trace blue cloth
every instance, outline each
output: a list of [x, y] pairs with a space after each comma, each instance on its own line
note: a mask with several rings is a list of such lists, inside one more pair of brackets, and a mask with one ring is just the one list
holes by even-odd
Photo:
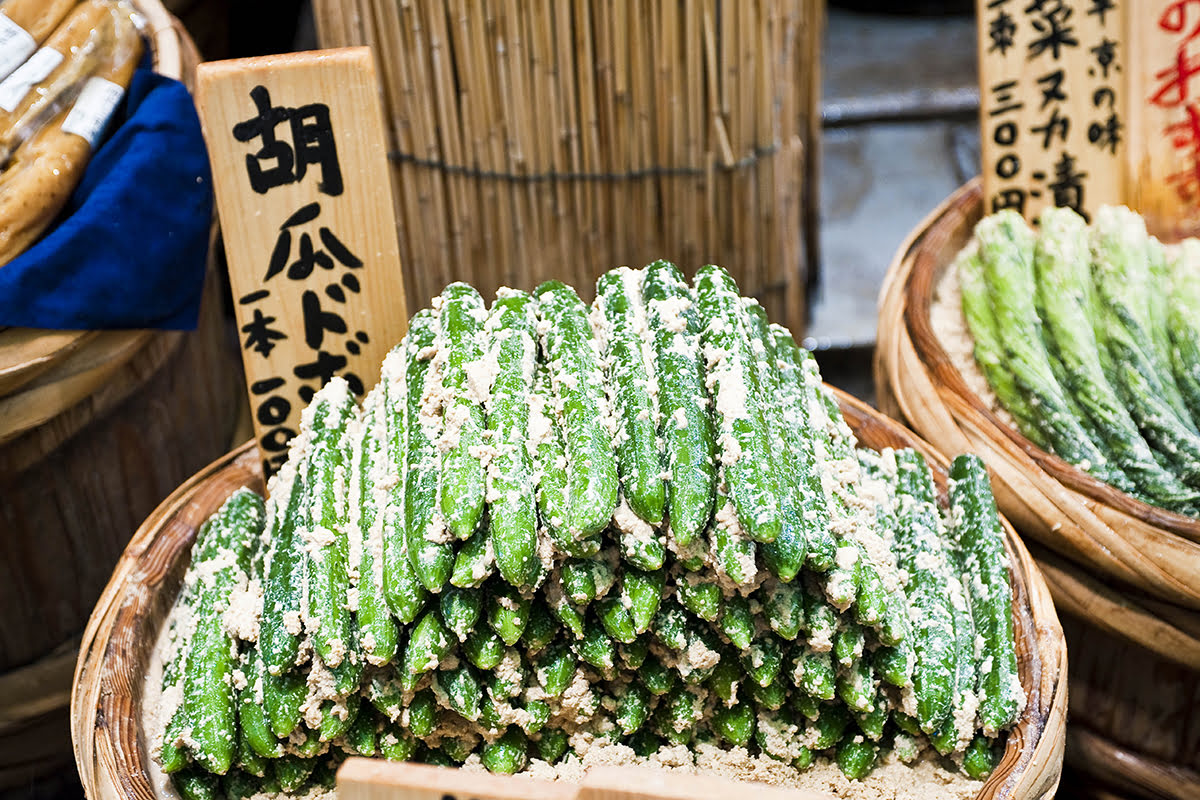
[[111, 329], [150, 328], [188, 330], [196, 327], [207, 258], [213, 202], [209, 164], [194, 103], [184, 85], [143, 67], [136, 71], [126, 96], [109, 126], [110, 136], [93, 156], [82, 179], [55, 225], [35, 245], [0, 269], [0, 325], [62, 329]]

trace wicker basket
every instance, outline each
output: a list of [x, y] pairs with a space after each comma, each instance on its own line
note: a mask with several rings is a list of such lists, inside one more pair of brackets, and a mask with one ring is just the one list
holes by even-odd
[[[1081, 723], [1067, 760], [1098, 778], [1111, 779], [1115, 763], [1137, 761], [1122, 789], [1140, 786], [1146, 796], [1200, 797], [1200, 773], [1194, 772], [1196, 695], [1189, 699], [1174, 686], [1160, 685], [1156, 676], [1176, 669], [1200, 682], [1200, 522], [1148, 505], [1118, 491], [1044, 451], [999, 419], [969, 387], [934, 332], [930, 310], [935, 286], [982, 216], [982, 188], [977, 180], [959, 190], [921, 224], [899, 250], [882, 287], [875, 370], [881, 410], [907, 422], [936, 447], [947, 452], [977, 451], [990, 466], [1000, 509], [1033, 542], [1030, 546], [1043, 571], [1056, 605], [1078, 635], [1072, 642], [1072, 683], [1088, 690], [1071, 694], [1071, 715]], [[1097, 712], [1096, 697], [1108, 697], [1108, 707], [1147, 713], [1177, 747], [1148, 750], [1149, 738], [1129, 735], [1126, 716]], [[1127, 674], [1113, 668], [1126, 650], [1142, 660], [1139, 668]], [[1190, 741], [1193, 757], [1167, 767], [1168, 760], [1186, 753]], [[1143, 777], [1170, 770], [1161, 783]]]
[[[235, 488], [245, 485], [261, 491], [257, 452], [251, 442], [205, 469], [177, 491], [149, 517], [129, 545], [89, 623], [75, 676], [72, 698], [76, 760], [89, 800], [152, 800], [155, 794], [148, 775], [148, 747], [140, 727], [142, 694], [148, 662], [159, 629], [171, 607], [186, 568], [188, 552], [200, 523], [216, 510]], [[1014, 607], [1021, 682], [1030, 699], [999, 767], [979, 792], [978, 799], [1032, 800], [1053, 796], [1061, 770], [1066, 704], [1066, 652], [1061, 630], [1042, 577], [1017, 537], [1006, 524], [1006, 540], [1014, 576]], [[919, 446], [930, 457], [940, 489], [945, 492], [945, 461], [901, 427], [848, 396], [839, 395], [845, 415], [862, 443], [875, 447]]]
[[[198, 330], [192, 333], [140, 331], [71, 332], [0, 328], [0, 571], [0, 709], [0, 789], [17, 786], [71, 762], [67, 711], [70, 683], [81, 633], [112, 568], [139, 522], [182, 480], [227, 448], [241, 395], [236, 353], [227, 341], [221, 310], [220, 283], [208, 280]], [[188, 76], [195, 63], [186, 37], [156, 1], [138, 0], [134, 3], [146, 19], [156, 70], [179, 79]]]
[[528, 290], [544, 279], [557, 278], [586, 291], [601, 273], [615, 265], [639, 266], [666, 257], [688, 272], [710, 261], [731, 269], [745, 294], [761, 300], [771, 317], [802, 333], [806, 324], [805, 298], [815, 259], [820, 40], [825, 4], [803, 0], [762, 3], [632, 3], [628, 0], [465, 4], [458, 0], [314, 0], [321, 46], [372, 45], [390, 129], [392, 172], [409, 307], [421, 308], [451, 280], [467, 280], [488, 297], [502, 284]]

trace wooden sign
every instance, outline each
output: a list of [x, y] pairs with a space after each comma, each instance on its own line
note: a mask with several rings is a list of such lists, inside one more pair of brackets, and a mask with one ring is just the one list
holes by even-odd
[[1170, 239], [1200, 231], [1200, 79], [1200, 35], [1200, 4], [1191, 0], [978, 0], [978, 23], [982, 158], [986, 212], [1012, 207], [1032, 221], [1046, 205], [1070, 206], [1090, 218], [1101, 204], [1126, 204], [1145, 214], [1152, 232]]
[[287, 442], [298, 432], [300, 413], [318, 389], [335, 375], [344, 377], [358, 396], [377, 382], [384, 355], [406, 333], [407, 317], [381, 109], [372, 58], [367, 48], [348, 48], [201, 64], [197, 74], [197, 102], [212, 166], [256, 437], [263, 455], [263, 471], [269, 475], [286, 457]]
[[336, 775], [338, 800], [728, 800], [739, 797], [753, 797], [757, 800], [834, 800], [829, 794], [807, 790], [778, 788], [759, 783], [746, 783], [711, 775], [692, 775], [636, 766], [595, 767], [588, 770], [581, 783], [541, 780], [523, 776], [505, 776], [479, 771], [361, 758], [349, 758], [343, 764]]
[[392, 762], [380, 759], [348, 758], [337, 772], [337, 792], [339, 800], [574, 800], [579, 787], [574, 784], [516, 778], [488, 773], [404, 762]]

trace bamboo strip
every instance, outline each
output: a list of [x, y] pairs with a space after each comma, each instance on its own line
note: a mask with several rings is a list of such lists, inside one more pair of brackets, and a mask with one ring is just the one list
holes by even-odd
[[314, 0], [314, 10], [323, 44], [373, 46], [389, 119], [397, 213], [410, 302], [420, 308], [450, 280], [469, 280], [486, 295], [505, 284], [527, 289], [548, 278], [567, 280], [586, 292], [599, 273], [618, 264], [640, 265], [665, 256], [690, 271], [707, 262], [723, 263], [734, 272], [744, 293], [758, 297], [773, 317], [803, 331], [815, 203], [813, 160], [821, 4], [800, 0], [648, 3], [629, 0], [412, 0]]

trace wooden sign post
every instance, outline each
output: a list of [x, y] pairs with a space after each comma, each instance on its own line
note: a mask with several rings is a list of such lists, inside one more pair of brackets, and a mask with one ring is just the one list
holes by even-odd
[[1032, 221], [1046, 205], [1070, 206], [1090, 218], [1101, 204], [1127, 204], [1146, 216], [1151, 232], [1168, 239], [1200, 233], [1200, 5], [1187, 0], [977, 0], [978, 24], [982, 159], [986, 213], [1012, 207]]
[[372, 58], [366, 47], [201, 64], [197, 74], [197, 102], [211, 161], [256, 435], [267, 475], [285, 460], [288, 441], [298, 432], [300, 413], [318, 389], [335, 375], [344, 377], [358, 396], [377, 382], [384, 355], [406, 332], [407, 316], [381, 110]]
[[591, 768], [580, 783], [498, 775], [477, 771], [374, 759], [350, 758], [337, 771], [338, 800], [726, 800], [751, 795], [757, 800], [836, 800], [830, 795], [809, 790], [776, 788], [760, 783], [749, 784], [713, 775], [694, 775], [660, 770], [644, 766], [611, 766]]

